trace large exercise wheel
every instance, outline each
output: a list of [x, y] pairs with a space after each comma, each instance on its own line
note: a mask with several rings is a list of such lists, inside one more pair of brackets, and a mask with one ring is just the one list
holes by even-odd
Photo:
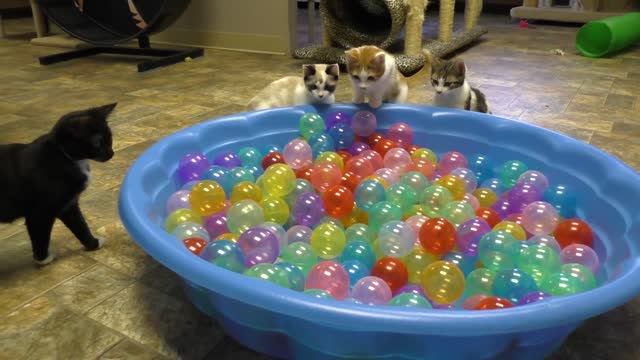
[[[138, 65], [138, 71], [144, 71], [182, 61], [188, 57], [193, 58], [203, 56], [203, 49], [198, 48], [185, 50], [161, 49], [151, 49], [149, 42], [149, 35], [163, 30], [170, 26], [185, 11], [189, 4], [188, 0], [36, 0], [44, 14], [54, 23], [69, 35], [88, 43], [97, 46], [43, 57], [39, 59], [42, 65], [48, 65], [72, 59], [105, 53], [125, 55], [151, 56], [158, 58]], [[139, 39], [140, 48], [115, 47], [115, 45], [124, 43], [134, 39]]]

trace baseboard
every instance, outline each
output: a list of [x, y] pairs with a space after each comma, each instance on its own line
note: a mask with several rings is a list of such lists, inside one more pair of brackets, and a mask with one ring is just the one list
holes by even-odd
[[169, 30], [150, 36], [153, 43], [174, 45], [191, 46], [251, 52], [275, 54], [285, 55], [289, 52], [287, 39], [274, 35], [250, 34], [242, 33], [215, 32], [186, 29], [169, 28]]

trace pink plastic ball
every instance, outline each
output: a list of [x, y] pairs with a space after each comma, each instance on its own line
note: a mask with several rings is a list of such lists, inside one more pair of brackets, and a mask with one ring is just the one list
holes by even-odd
[[562, 249], [560, 254], [562, 263], [567, 264], [576, 263], [584, 266], [590, 269], [594, 274], [598, 271], [600, 267], [600, 263], [599, 258], [596, 252], [590, 247], [586, 245], [580, 244], [571, 244]]
[[368, 176], [372, 174], [376, 170], [372, 163], [366, 157], [362, 155], [358, 155], [353, 157], [346, 162], [344, 169], [344, 173], [352, 173], [359, 178], [363, 178]]
[[337, 300], [342, 300], [349, 294], [349, 278], [348, 274], [342, 265], [332, 260], [324, 261], [317, 264], [309, 271], [305, 285], [305, 290], [310, 289], [317, 289], [324, 290]]
[[438, 170], [441, 175], [448, 175], [452, 171], [457, 168], [468, 168], [468, 162], [466, 158], [462, 153], [453, 151], [444, 154], [441, 158], [438, 164]]
[[[418, 214], [412, 216], [408, 218], [405, 222], [410, 225], [416, 234], [419, 234], [420, 229], [422, 226], [429, 218], [423, 215]], [[416, 244], [419, 244], [419, 241], [416, 237]]]
[[179, 209], [185, 208], [186, 209], [190, 209], [191, 207], [189, 200], [190, 195], [190, 191], [186, 190], [179, 190], [171, 195], [168, 200], [166, 208], [167, 214], [171, 214], [175, 211]]
[[361, 153], [361, 154], [364, 158], [370, 161], [374, 169], [374, 171], [379, 169], [383, 167], [384, 166], [384, 162], [382, 156], [377, 152], [373, 150], [366, 150]]
[[544, 235], [551, 234], [555, 229], [559, 220], [557, 211], [554, 206], [546, 202], [541, 201], [537, 201], [526, 206], [522, 213], [522, 224], [525, 230], [534, 235]]
[[410, 167], [413, 163], [411, 156], [407, 151], [401, 148], [393, 148], [388, 151], [384, 156], [383, 161], [384, 167], [393, 169], [397, 171], [402, 174], [406, 173]]
[[521, 175], [518, 179], [518, 183], [523, 182], [529, 183], [536, 187], [542, 194], [547, 190], [549, 186], [549, 182], [546, 176], [541, 172], [534, 170], [528, 170]]
[[341, 183], [342, 179], [342, 173], [339, 167], [333, 163], [328, 162], [324, 162], [314, 166], [313, 169], [310, 180], [312, 184], [316, 190], [322, 193], [326, 191], [330, 188]]
[[372, 305], [386, 305], [392, 298], [392, 292], [388, 284], [381, 278], [373, 276], [366, 276], [368, 277], [361, 278], [353, 287], [351, 291], [351, 297], [363, 304]]
[[377, 127], [377, 120], [375, 114], [371, 112], [367, 111], [358, 111], [353, 115], [351, 126], [355, 134], [361, 136], [365, 137], [370, 135], [374, 133]]
[[473, 195], [469, 193], [466, 193], [463, 199], [463, 200], [467, 202], [471, 205], [474, 210], [477, 210], [480, 206], [479, 200]]
[[283, 156], [286, 164], [290, 166], [291, 168], [296, 170], [302, 167], [313, 164], [313, 157], [312, 150], [310, 146], [306, 141], [299, 139], [294, 139], [285, 146], [283, 150]]
[[386, 181], [388, 185], [392, 185], [398, 182], [400, 179], [401, 174], [397, 171], [389, 168], [381, 168], [374, 172], [374, 175], [378, 176], [385, 180]]
[[397, 122], [390, 127], [387, 132], [387, 138], [395, 142], [399, 145], [404, 147], [412, 144], [414, 137], [414, 132], [412, 128], [408, 124], [401, 122]]

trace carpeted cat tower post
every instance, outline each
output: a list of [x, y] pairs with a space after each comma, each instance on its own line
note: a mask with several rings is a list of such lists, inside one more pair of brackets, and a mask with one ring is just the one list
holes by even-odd
[[[398, 68], [404, 75], [409, 76], [419, 71], [427, 61], [422, 49], [428, 50], [434, 57], [442, 57], [474, 41], [488, 31], [476, 24], [482, 9], [482, 0], [466, 0], [465, 15], [465, 29], [454, 33], [453, 26], [455, 0], [440, 0], [439, 31], [437, 40], [431, 39], [423, 41], [422, 32], [428, 0], [320, 0], [320, 13], [323, 29], [323, 38], [322, 45], [313, 45], [294, 50], [294, 58], [307, 59], [317, 62], [346, 64], [344, 49], [365, 45], [375, 45], [392, 53], [397, 57]], [[405, 29], [404, 46], [395, 46], [402, 45], [398, 35]]]

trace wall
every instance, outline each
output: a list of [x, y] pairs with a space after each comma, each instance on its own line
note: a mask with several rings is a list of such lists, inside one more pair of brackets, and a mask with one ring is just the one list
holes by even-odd
[[153, 42], [162, 43], [231, 49], [236, 50], [282, 54], [291, 54], [295, 43], [295, 33], [296, 5], [295, 0], [191, 0], [189, 7], [181, 17], [168, 29], [152, 37]]

